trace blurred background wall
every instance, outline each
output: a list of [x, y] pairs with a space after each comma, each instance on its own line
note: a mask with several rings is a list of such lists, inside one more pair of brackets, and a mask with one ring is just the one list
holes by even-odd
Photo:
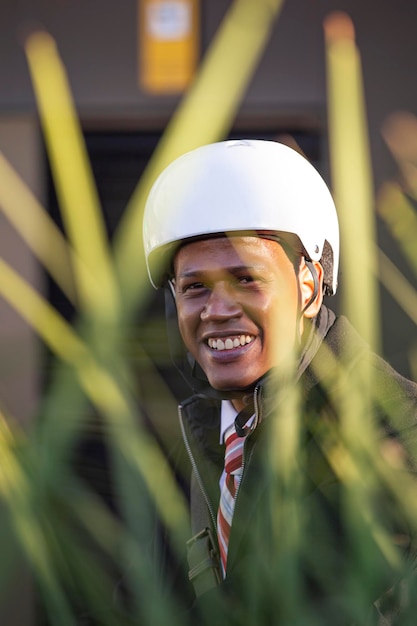
[[[110, 236], [113, 232], [140, 175], [181, 98], [181, 93], [151, 93], [143, 84], [141, 74], [141, 28], [138, 7], [143, 0], [2, 0], [0, 7], [0, 150], [59, 223], [59, 214], [44, 147], [23, 44], [27, 35], [35, 29], [44, 28], [55, 39], [66, 67], [89, 150]], [[273, 30], [272, 36], [234, 120], [230, 135], [275, 138], [291, 134], [331, 184], [328, 161], [323, 20], [333, 10], [345, 10], [353, 20], [362, 58], [375, 189], [376, 193], [383, 182], [397, 176], [396, 164], [381, 135], [381, 129], [391, 115], [403, 110], [417, 116], [417, 39], [415, 35], [417, 4], [404, 0], [287, 0]], [[35, 413], [41, 379], [40, 348], [32, 332], [7, 304], [0, 301], [0, 342], [2, 354], [0, 368], [0, 403], [23, 424]], [[396, 368], [410, 376], [409, 352], [416, 344], [415, 326], [382, 288], [383, 352]], [[48, 296], [65, 315], [70, 316], [65, 303], [8, 222], [0, 213], [0, 248], [2, 257]], [[199, 59], [203, 56], [231, 2], [225, 0], [194, 0], [200, 12], [196, 23]], [[379, 224], [380, 245], [414, 283], [393, 241], [383, 225]], [[14, 603], [14, 617], [3, 623], [26, 624], [30, 618], [24, 603]], [[150, 307], [161, 314], [160, 302], [156, 300]]]

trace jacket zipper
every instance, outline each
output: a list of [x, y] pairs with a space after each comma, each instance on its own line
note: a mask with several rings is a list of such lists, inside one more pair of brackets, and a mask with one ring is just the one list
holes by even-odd
[[191, 448], [185, 429], [182, 409], [182, 405], [178, 405], [178, 412], [182, 436], [184, 441], [185, 447], [191, 463], [193, 471], [194, 472], [205, 501], [207, 505], [212, 523], [215, 530], [217, 533], [217, 520], [214, 514], [211, 502], [197, 466], [197, 464], [193, 455]]

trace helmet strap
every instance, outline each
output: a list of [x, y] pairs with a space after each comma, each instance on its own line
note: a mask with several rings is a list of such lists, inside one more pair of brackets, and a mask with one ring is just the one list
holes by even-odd
[[318, 294], [319, 287], [319, 283], [317, 273], [315, 267], [313, 263], [310, 259], [305, 258], [305, 263], [309, 270], [312, 276], [314, 284], [313, 294], [312, 295], [304, 307], [301, 311], [300, 315], [303, 315], [315, 300]]
[[319, 287], [319, 283], [317, 273], [313, 263], [310, 259], [304, 257], [304, 261], [312, 276], [314, 285], [313, 290], [313, 294], [301, 310], [301, 289], [298, 281], [297, 280], [298, 290], [298, 297], [299, 301], [298, 310], [299, 310], [298, 317], [298, 322], [296, 328], [297, 337], [299, 346], [303, 344], [303, 340], [300, 329], [301, 320], [303, 316], [306, 311], [311, 305], [317, 297]]

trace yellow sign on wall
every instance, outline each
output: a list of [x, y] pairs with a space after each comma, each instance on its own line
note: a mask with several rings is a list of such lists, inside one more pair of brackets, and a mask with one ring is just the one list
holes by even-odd
[[178, 93], [187, 88], [194, 76], [198, 64], [200, 40], [199, 0], [139, 0], [139, 28], [138, 32], [139, 40], [139, 82], [142, 89], [150, 93], [161, 94]]

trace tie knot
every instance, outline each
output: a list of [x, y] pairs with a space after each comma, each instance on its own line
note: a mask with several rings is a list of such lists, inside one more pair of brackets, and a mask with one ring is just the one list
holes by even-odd
[[241, 468], [242, 464], [243, 449], [245, 438], [237, 436], [234, 424], [226, 431], [225, 438], [226, 447], [225, 452], [225, 471], [229, 474], [234, 474]]

